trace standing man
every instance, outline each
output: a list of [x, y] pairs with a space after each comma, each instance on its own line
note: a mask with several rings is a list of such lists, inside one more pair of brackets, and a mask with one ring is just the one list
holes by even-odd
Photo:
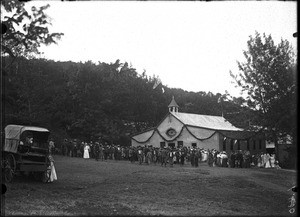
[[197, 167], [199, 166], [199, 150], [195, 149], [194, 158], [194, 166]]
[[171, 147], [170, 147], [168, 155], [168, 160], [171, 167], [173, 167], [174, 159], [174, 153]]
[[168, 153], [165, 147], [161, 149], [161, 165], [162, 167], [164, 163], [165, 167], [166, 167], [167, 160], [168, 154]]
[[193, 166], [194, 168], [195, 162], [195, 152], [193, 148], [191, 148], [190, 159], [192, 168]]
[[66, 138], [62, 144], [62, 155], [65, 156], [67, 152], [67, 145], [68, 141]]
[[100, 143], [99, 152], [99, 156], [101, 161], [105, 160], [104, 159], [104, 148], [102, 143]]
[[134, 157], [133, 154], [134, 156], [133, 152], [133, 148], [131, 147], [129, 147], [129, 151], [128, 156], [131, 163], [135, 162], [133, 161]]
[[95, 142], [95, 148], [94, 146], [95, 156], [95, 160], [98, 161], [99, 159], [100, 150], [100, 146], [99, 142]]
[[207, 161], [209, 166], [212, 167], [213, 165], [213, 155], [212, 150], [209, 150], [208, 148], [208, 161]]

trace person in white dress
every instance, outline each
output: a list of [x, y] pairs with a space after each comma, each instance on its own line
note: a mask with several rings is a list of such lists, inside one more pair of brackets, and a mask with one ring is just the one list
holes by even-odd
[[261, 154], [257, 154], [257, 167], [260, 168], [262, 167], [262, 155]]
[[90, 148], [88, 144], [86, 142], [84, 148], [84, 153], [83, 158], [85, 159], [89, 159], [89, 152]]
[[272, 154], [270, 157], [270, 164], [272, 168], [275, 168], [275, 154]]
[[271, 168], [270, 161], [270, 157], [269, 153], [267, 153], [265, 159], [265, 168]]
[[49, 157], [48, 157], [50, 161], [50, 165], [51, 169], [50, 177], [48, 181], [48, 182], [52, 182], [56, 180], [57, 180], [57, 176], [56, 171], [54, 165], [54, 160], [52, 156], [50, 154]]
[[201, 159], [202, 162], [206, 162], [208, 158], [208, 152], [206, 150], [202, 150], [201, 153], [201, 157], [202, 161]]

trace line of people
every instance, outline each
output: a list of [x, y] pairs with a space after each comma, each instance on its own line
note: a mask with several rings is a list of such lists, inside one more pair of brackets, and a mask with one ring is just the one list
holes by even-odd
[[80, 142], [75, 139], [70, 141], [66, 140], [62, 146], [62, 154], [71, 157], [82, 157], [86, 159], [92, 158], [98, 161], [99, 160], [103, 161], [108, 160], [128, 160], [133, 163], [137, 162], [140, 164], [159, 164], [165, 167], [168, 163], [171, 167], [175, 164], [180, 165], [190, 164], [194, 167], [198, 167], [200, 163], [207, 162], [209, 166], [227, 167], [236, 168], [248, 168], [252, 167], [269, 168], [280, 168], [278, 164], [275, 160], [275, 155], [270, 155], [267, 153], [258, 153], [255, 155], [251, 155], [249, 151], [245, 150], [245, 151], [240, 150], [232, 151], [228, 154], [224, 151], [220, 152], [214, 149], [206, 150], [202, 148], [192, 147], [185, 147], [177, 148], [167, 147], [159, 148], [145, 145], [136, 147], [131, 146], [127, 147], [112, 144], [110, 145], [106, 142]]

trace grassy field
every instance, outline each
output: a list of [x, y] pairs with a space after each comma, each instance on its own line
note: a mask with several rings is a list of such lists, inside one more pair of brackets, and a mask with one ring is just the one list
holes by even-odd
[[24, 176], [17, 176], [12, 183], [7, 184], [8, 189], [5, 198], [5, 215], [98, 215], [114, 215], [169, 215], [186, 216], [229, 215], [239, 216], [243, 215], [260, 216], [297, 216], [289, 213], [290, 198], [292, 194], [288, 189], [296, 184], [296, 172], [283, 170], [269, 169], [253, 169], [208, 167], [206, 163], [202, 163], [198, 168], [194, 168], [189, 165], [169, 167], [162, 167], [158, 165], [144, 165], [132, 164], [126, 161], [116, 161], [98, 162], [92, 159], [72, 158], [60, 156], [54, 156], [58, 178], [56, 182], [44, 184]]

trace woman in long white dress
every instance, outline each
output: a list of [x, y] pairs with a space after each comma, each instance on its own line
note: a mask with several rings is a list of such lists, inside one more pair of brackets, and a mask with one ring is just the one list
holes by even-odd
[[269, 153], [267, 153], [265, 159], [265, 168], [271, 168], [270, 161], [270, 157]]
[[272, 168], [275, 168], [275, 154], [272, 154], [270, 157], [270, 164]]
[[52, 182], [56, 180], [57, 180], [57, 176], [56, 171], [54, 165], [54, 160], [52, 156], [50, 154], [48, 157], [50, 161], [50, 165], [51, 169], [50, 177], [48, 181], [48, 182]]
[[89, 159], [89, 150], [90, 148], [88, 144], [86, 142], [84, 148], [84, 153], [83, 158], [85, 159]]

